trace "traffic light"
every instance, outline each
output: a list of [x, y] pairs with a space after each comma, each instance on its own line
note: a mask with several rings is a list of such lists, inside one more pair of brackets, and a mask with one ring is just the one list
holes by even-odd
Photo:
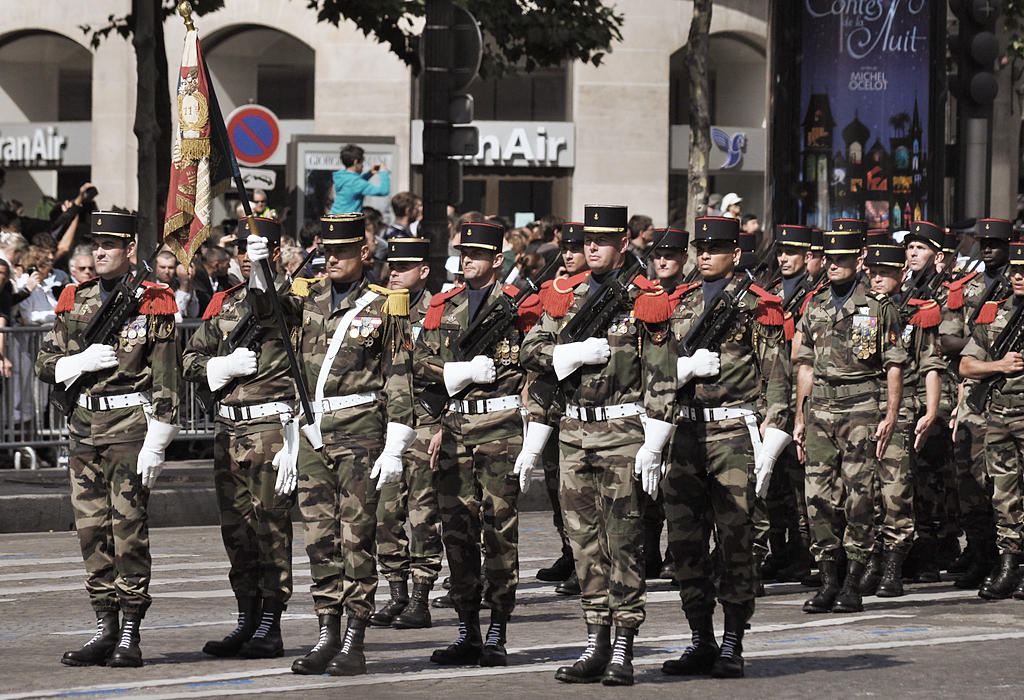
[[996, 21], [1002, 9], [1002, 0], [950, 0], [950, 8], [958, 19], [959, 33], [949, 38], [949, 48], [958, 72], [951, 79], [951, 90], [971, 116], [984, 116], [990, 113], [992, 104], [998, 92], [998, 83], [993, 66], [999, 54], [999, 44], [995, 32]]

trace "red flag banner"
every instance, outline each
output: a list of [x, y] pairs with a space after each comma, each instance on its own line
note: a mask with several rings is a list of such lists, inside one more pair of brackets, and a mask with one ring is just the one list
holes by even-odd
[[210, 235], [212, 201], [229, 188], [231, 180], [231, 164], [234, 155], [217, 125], [222, 118], [202, 54], [197, 32], [189, 29], [186, 34], [176, 97], [178, 124], [174, 141], [164, 228], [164, 242], [186, 268], [200, 247]]

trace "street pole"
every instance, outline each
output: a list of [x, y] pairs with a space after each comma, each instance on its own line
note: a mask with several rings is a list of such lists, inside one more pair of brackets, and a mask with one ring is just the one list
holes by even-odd
[[454, 8], [449, 0], [426, 0], [426, 25], [422, 33], [424, 65], [422, 81], [423, 117], [423, 219], [420, 226], [421, 235], [430, 241], [429, 251], [430, 275], [427, 286], [436, 293], [446, 280], [444, 264], [448, 256], [449, 239], [447, 213], [449, 186], [448, 179], [450, 128], [449, 116], [450, 86], [449, 70], [452, 62], [452, 44], [448, 35], [454, 16]]

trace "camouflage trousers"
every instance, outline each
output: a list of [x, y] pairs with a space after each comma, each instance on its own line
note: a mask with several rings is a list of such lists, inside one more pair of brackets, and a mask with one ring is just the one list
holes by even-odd
[[812, 398], [806, 415], [806, 448], [807, 458], [805, 488], [811, 543], [810, 551], [817, 561], [838, 559], [840, 547], [845, 549], [848, 559], [866, 563], [873, 549], [875, 476], [880, 466], [875, 454], [877, 422], [882, 411], [876, 393], [835, 400]]
[[[403, 476], [400, 481], [384, 485], [380, 492], [377, 510], [377, 526], [376, 541], [380, 572], [389, 581], [407, 581], [411, 570], [413, 582], [433, 585], [441, 569], [442, 549], [440, 521], [434, 472], [430, 469], [430, 459], [427, 449], [431, 438], [439, 429], [435, 424], [417, 428], [417, 438], [403, 457]], [[408, 521], [409, 533], [405, 532]]]
[[518, 478], [513, 472], [514, 462], [522, 447], [522, 435], [468, 446], [445, 428], [442, 433], [437, 482], [438, 504], [441, 512], [442, 534], [450, 569], [450, 595], [455, 609], [465, 611], [479, 610], [483, 598], [487, 599], [493, 614], [507, 617], [513, 613], [519, 576], [518, 535]]
[[310, 588], [317, 614], [341, 615], [345, 609], [351, 617], [368, 618], [374, 611], [374, 597], [378, 583], [374, 554], [378, 495], [375, 481], [370, 478], [372, 466], [383, 448], [382, 436], [350, 437], [327, 445], [319, 453], [311, 449], [306, 441], [302, 440], [298, 463], [298, 501], [304, 521], [304, 534], [313, 582]]
[[995, 538], [994, 514], [991, 500], [992, 486], [986, 467], [985, 440], [987, 425], [985, 417], [970, 411], [965, 402], [961, 401], [958, 410], [957, 432], [954, 438], [954, 446], [960, 525], [970, 544], [991, 545]]
[[955, 482], [952, 434], [948, 426], [948, 417], [939, 416], [919, 449], [911, 454], [911, 462], [914, 484], [914, 498], [915, 528], [919, 536], [931, 536], [936, 537], [957, 532], [957, 519], [958, 513]]
[[148, 507], [149, 489], [144, 488], [137, 472], [137, 460], [140, 444], [135, 442], [98, 446], [86, 445], [71, 437], [69, 467], [71, 498], [79, 541], [87, 574], [85, 584], [93, 609], [98, 612], [118, 610], [143, 616], [152, 602], [148, 590], [151, 578], [151, 559], [148, 531]]
[[[684, 422], [677, 424], [672, 450], [672, 459], [661, 485], [668, 525], [668, 541], [679, 583], [682, 608], [688, 617], [714, 610], [716, 597], [720, 602], [746, 606], [749, 616], [753, 611], [755, 593], [751, 513], [754, 505], [753, 450], [750, 434], [742, 418], [711, 422]], [[709, 550], [709, 539], [714, 533], [721, 566], [716, 586], [714, 568]]]
[[552, 512], [552, 523], [559, 536], [562, 543], [562, 553], [571, 557], [571, 547], [566, 533], [559, 494], [560, 477], [558, 430], [557, 426], [548, 440], [542, 453], [542, 462], [544, 470], [544, 482]]
[[907, 552], [912, 544], [915, 530], [914, 511], [914, 481], [912, 469], [912, 459], [915, 425], [919, 416], [918, 403], [912, 395], [903, 399], [897, 423], [889, 443], [878, 466], [873, 475], [875, 543], [877, 548], [888, 551]]
[[581, 601], [586, 623], [637, 629], [645, 619], [646, 589], [643, 550], [643, 530], [641, 518], [641, 488], [633, 473], [637, 444], [598, 450], [574, 447], [561, 441], [561, 500], [566, 530], [572, 549], [577, 574], [581, 588]]
[[995, 515], [996, 542], [1000, 554], [1010, 553], [1024, 554], [1024, 414], [1019, 407], [1005, 412], [997, 408], [991, 408], [988, 415], [988, 427], [985, 439], [986, 463], [992, 483], [992, 503]]
[[276, 453], [283, 448], [283, 431], [279, 428], [232, 437], [226, 429], [219, 429], [215, 432], [214, 451], [214, 478], [220, 515], [221, 533], [230, 564], [229, 580], [236, 597], [260, 597], [285, 603], [292, 595], [292, 525], [290, 512], [295, 502], [294, 493], [283, 496], [275, 495], [277, 471], [272, 462]]

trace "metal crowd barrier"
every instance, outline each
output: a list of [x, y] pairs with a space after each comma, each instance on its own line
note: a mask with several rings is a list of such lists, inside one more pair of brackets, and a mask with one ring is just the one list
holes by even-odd
[[[38, 466], [37, 448], [56, 448], [59, 464], [66, 458], [69, 436], [65, 416], [49, 403], [50, 386], [37, 378], [33, 366], [45, 334], [53, 324], [29, 326], [13, 326], [0, 328], [5, 356], [13, 363], [11, 377], [0, 376], [0, 453], [12, 452], [14, 468], [21, 468], [25, 461], [32, 470]], [[182, 428], [176, 441], [213, 440], [214, 423], [209, 420], [196, 396], [194, 385], [186, 381], [180, 405], [180, 424]], [[178, 341], [183, 346], [202, 322], [198, 319], [187, 319], [177, 324]]]

